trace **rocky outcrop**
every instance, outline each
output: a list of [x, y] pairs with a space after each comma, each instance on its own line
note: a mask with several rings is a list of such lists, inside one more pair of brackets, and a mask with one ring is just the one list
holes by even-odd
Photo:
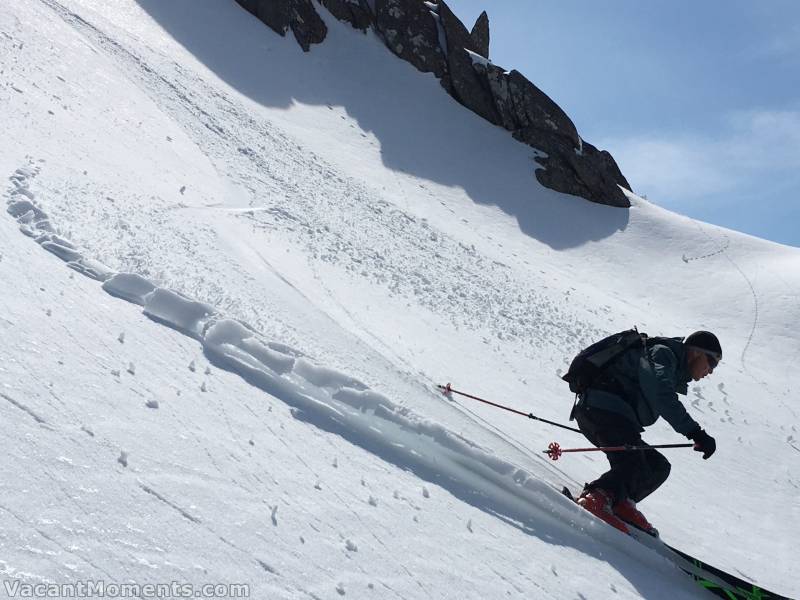
[[503, 69], [491, 64], [484, 66], [476, 64], [475, 69], [487, 78], [503, 126], [512, 132], [514, 138], [545, 153], [548, 157], [535, 159], [542, 168], [536, 170], [537, 179], [544, 185], [558, 191], [583, 197], [598, 203], [627, 208], [631, 204], [619, 187], [631, 188], [610, 153], [599, 150], [581, 139], [573, 122], [559, 106], [541, 90], [516, 71], [506, 73]]
[[485, 119], [510, 131], [514, 138], [538, 150], [536, 176], [539, 182], [552, 189], [611, 206], [630, 207], [629, 201], [620, 188], [631, 189], [612, 156], [581, 139], [573, 122], [553, 100], [516, 70], [508, 71], [489, 62], [489, 20], [485, 11], [480, 15], [470, 32], [443, 0], [236, 0], [246, 9], [282, 36], [291, 28], [299, 44], [308, 52], [312, 44], [321, 43], [327, 34], [327, 28], [314, 7], [320, 3], [337, 19], [363, 31], [372, 27], [392, 52], [421, 71], [433, 73], [441, 82], [446, 91], [460, 103]]
[[317, 44], [322, 42], [325, 38], [327, 34], [327, 27], [317, 12], [313, 5], [311, 0], [290, 0], [290, 14], [291, 20], [290, 25], [296, 39], [304, 51], [308, 52], [311, 44]]
[[439, 29], [436, 16], [424, 2], [408, 2], [408, 0], [375, 0], [375, 20], [376, 28], [388, 48], [399, 57], [414, 65], [419, 71], [432, 73], [441, 80], [447, 72], [446, 58], [439, 37]]
[[298, 43], [307, 53], [311, 45], [321, 43], [327, 35], [327, 27], [312, 4], [312, 0], [236, 0], [240, 5], [283, 37], [290, 27]]
[[476, 65], [475, 70], [485, 77], [502, 120], [502, 125], [513, 133], [515, 138], [530, 145], [536, 140], [539, 133], [561, 136], [569, 140], [575, 149], [580, 147], [581, 141], [574, 123], [558, 105], [536, 86], [515, 70], [509, 73], [494, 65]]
[[367, 0], [321, 0], [322, 3], [337, 20], [349, 23], [355, 28], [365, 32], [374, 24], [374, 16]]
[[449, 82], [451, 86], [453, 96], [462, 104], [485, 119], [495, 124], [500, 125], [500, 118], [485, 76], [481, 76], [473, 66], [476, 62], [476, 58], [481, 58], [478, 46], [473, 39], [471, 34], [443, 0], [438, 3], [438, 17], [444, 32], [446, 47]]
[[236, 0], [240, 5], [280, 35], [284, 37], [289, 27], [289, 0], [274, 2], [267, 0]]
[[577, 151], [561, 137], [555, 137], [538, 146], [546, 147], [547, 156], [535, 158], [542, 167], [535, 172], [538, 181], [547, 187], [557, 191], [585, 198], [597, 203], [626, 208], [631, 204], [619, 186], [630, 189], [629, 184], [620, 171], [609, 152], [599, 150], [587, 142], [583, 142], [581, 149]]

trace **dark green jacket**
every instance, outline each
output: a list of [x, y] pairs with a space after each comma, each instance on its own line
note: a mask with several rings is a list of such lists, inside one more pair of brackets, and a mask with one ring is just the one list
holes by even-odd
[[590, 389], [579, 399], [578, 404], [619, 413], [638, 426], [640, 430], [654, 423], [659, 417], [663, 417], [675, 431], [685, 435], [701, 426], [688, 414], [677, 394], [686, 395], [690, 379], [686, 350], [681, 338], [662, 338], [645, 349], [635, 348], [627, 351], [606, 369], [605, 376], [619, 384], [619, 390], [615, 393], [598, 389]]

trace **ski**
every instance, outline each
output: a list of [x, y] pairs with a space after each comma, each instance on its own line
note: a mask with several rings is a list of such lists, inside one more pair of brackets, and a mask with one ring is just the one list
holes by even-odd
[[[659, 539], [634, 526], [630, 526], [630, 536], [670, 561], [685, 573], [693, 578], [697, 584], [717, 596], [729, 600], [792, 600], [791, 598], [766, 590], [739, 577], [707, 564], [694, 557], [663, 542]], [[577, 503], [575, 498], [567, 487], [563, 487], [561, 491], [564, 496]]]

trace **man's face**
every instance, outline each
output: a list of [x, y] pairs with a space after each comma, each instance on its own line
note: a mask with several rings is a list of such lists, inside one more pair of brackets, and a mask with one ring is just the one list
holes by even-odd
[[689, 350], [688, 361], [689, 374], [694, 381], [698, 381], [712, 373], [714, 369], [711, 365], [714, 361], [709, 355], [703, 352], [695, 350]]

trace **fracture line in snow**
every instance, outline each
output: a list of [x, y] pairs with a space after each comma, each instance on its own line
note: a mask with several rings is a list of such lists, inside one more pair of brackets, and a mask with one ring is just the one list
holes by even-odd
[[[268, 340], [246, 323], [225, 317], [214, 307], [161, 287], [134, 273], [115, 273], [104, 265], [84, 255], [82, 250], [59, 235], [44, 212], [36, 204], [30, 185], [39, 172], [33, 168], [19, 168], [10, 178], [12, 185], [7, 194], [7, 211], [17, 220], [21, 231], [81, 273], [102, 282], [103, 289], [111, 295], [141, 306], [148, 317], [199, 341], [209, 361], [221, 368], [237, 374], [254, 386], [281, 400], [293, 409], [294, 416], [329, 432], [335, 433], [382, 459], [409, 470], [426, 480], [439, 484], [457, 497], [530, 533], [539, 531], [544, 524], [561, 528], [575, 517], [575, 512], [552, 487], [511, 463], [500, 459], [461, 436], [397, 404], [349, 375], [316, 363], [299, 351], [281, 343]], [[196, 523], [200, 521], [147, 486], [141, 485], [142, 489], [178, 511], [187, 519]]]

